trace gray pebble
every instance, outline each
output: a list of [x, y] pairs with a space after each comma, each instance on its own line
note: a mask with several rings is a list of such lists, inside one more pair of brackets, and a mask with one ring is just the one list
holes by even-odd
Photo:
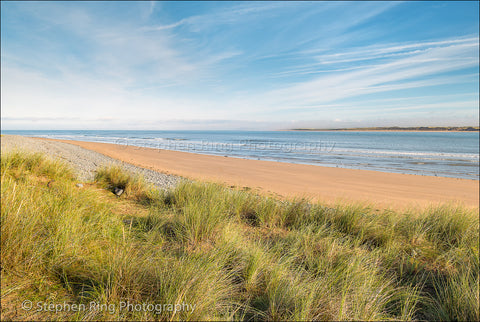
[[124, 190], [120, 188], [116, 187], [115, 187], [114, 191], [115, 195], [119, 196], [123, 194]]
[[100, 153], [93, 151], [71, 144], [59, 142], [43, 140], [15, 135], [2, 135], [1, 140], [1, 144], [2, 154], [16, 148], [27, 151], [46, 153], [54, 157], [60, 157], [75, 170], [79, 181], [87, 182], [94, 180], [96, 171], [99, 166], [108, 165], [119, 165], [128, 171], [142, 175], [146, 181], [152, 183], [158, 188], [163, 190], [175, 187], [184, 178], [177, 176], [169, 175], [135, 166], [106, 156]]

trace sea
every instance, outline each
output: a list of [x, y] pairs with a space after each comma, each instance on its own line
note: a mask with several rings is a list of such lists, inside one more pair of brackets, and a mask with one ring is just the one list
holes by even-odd
[[12, 134], [35, 137], [98, 142], [163, 149], [229, 157], [343, 168], [374, 170], [376, 171], [479, 180], [479, 132], [391, 132], [369, 131], [170, 131], [68, 130], [49, 131], [39, 130], [2, 130], [2, 134]]

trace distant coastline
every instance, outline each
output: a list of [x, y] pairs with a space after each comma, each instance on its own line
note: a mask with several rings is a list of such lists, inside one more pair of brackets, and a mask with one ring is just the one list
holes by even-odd
[[465, 126], [463, 127], [376, 127], [354, 128], [339, 128], [327, 129], [305, 128], [301, 128], [289, 129], [285, 131], [392, 131], [415, 132], [423, 131], [426, 132], [471, 132], [480, 131], [480, 126]]

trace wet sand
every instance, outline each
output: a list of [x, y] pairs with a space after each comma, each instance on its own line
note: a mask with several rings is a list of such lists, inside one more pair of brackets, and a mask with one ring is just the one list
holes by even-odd
[[137, 166], [192, 179], [223, 183], [240, 188], [246, 187], [260, 192], [283, 197], [305, 197], [330, 204], [341, 202], [366, 202], [380, 208], [397, 208], [426, 207], [443, 203], [458, 203], [471, 208], [479, 208], [479, 181], [474, 180], [379, 172], [374, 171], [324, 167], [318, 166], [243, 159], [155, 149], [103, 143], [60, 140], [52, 140], [73, 144]]

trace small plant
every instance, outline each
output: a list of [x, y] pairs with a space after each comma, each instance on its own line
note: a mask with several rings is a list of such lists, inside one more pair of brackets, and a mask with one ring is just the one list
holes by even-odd
[[118, 195], [124, 192], [126, 196], [144, 204], [148, 204], [158, 199], [158, 192], [154, 189], [152, 185], [147, 184], [141, 175], [131, 173], [117, 165], [113, 165], [109, 166], [105, 166], [98, 169], [94, 180], [107, 189]]
[[7, 174], [17, 179], [30, 174], [36, 174], [51, 179], [74, 179], [74, 173], [67, 165], [57, 160], [49, 158], [40, 153], [23, 152], [18, 150], [17, 151], [13, 151], [7, 154], [2, 154], [1, 161], [1, 175]]

